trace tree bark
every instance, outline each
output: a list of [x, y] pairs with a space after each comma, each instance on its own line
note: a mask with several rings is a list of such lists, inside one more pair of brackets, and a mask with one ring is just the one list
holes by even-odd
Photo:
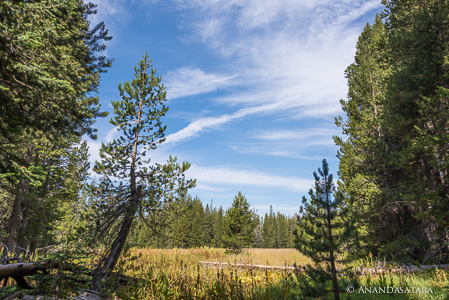
[[[0, 281], [2, 279], [11, 277], [16, 281], [17, 285], [23, 289], [33, 289], [33, 287], [29, 285], [26, 281], [24, 277], [27, 276], [36, 274], [40, 270], [45, 270], [51, 268], [50, 265], [43, 267], [39, 267], [34, 264], [36, 263], [13, 263], [15, 264], [0, 265]], [[46, 264], [44, 261], [40, 264]]]
[[[24, 196], [22, 195], [16, 195], [11, 214], [6, 230], [8, 236], [6, 240], [6, 244], [9, 250], [10, 251], [14, 251], [15, 243], [16, 232], [18, 228], [19, 223], [19, 219], [21, 212], [21, 207]], [[25, 180], [21, 179], [19, 185], [19, 190], [21, 193], [24, 192], [25, 186]], [[4, 253], [2, 253], [6, 256], [7, 255], [6, 251], [7, 251], [5, 247], [4, 249]]]
[[[112, 246], [107, 258], [102, 262], [99, 265], [95, 271], [92, 282], [92, 286], [95, 291], [98, 288], [99, 280], [107, 277], [109, 272], [110, 274], [115, 267], [125, 244], [134, 219], [134, 216], [140, 206], [142, 185], [137, 186], [136, 173], [137, 150], [139, 143], [139, 128], [141, 121], [143, 102], [144, 100], [145, 82], [142, 82], [141, 96], [140, 98], [138, 110], [136, 113], [137, 117], [131, 157], [130, 174], [130, 192], [131, 212], [126, 213], [119, 233]], [[143, 74], [146, 74], [145, 70]]]
[[[334, 249], [333, 239], [332, 226], [330, 216], [330, 203], [329, 194], [326, 190], [326, 217], [327, 221], [328, 237], [330, 249], [329, 262], [330, 260], [332, 275], [333, 286], [334, 298], [335, 300], [339, 300], [339, 291], [337, 277], [337, 272], [335, 264]], [[327, 177], [325, 177], [325, 191], [327, 188], [328, 183], [327, 181]]]
[[124, 246], [132, 224], [134, 218], [131, 216], [125, 216], [124, 220], [121, 227], [120, 231], [117, 237], [112, 244], [111, 249], [106, 259], [102, 261], [93, 273], [92, 286], [93, 290], [97, 290], [99, 283], [101, 279], [105, 279], [112, 271], [115, 267], [117, 263]]
[[[10, 251], [14, 251], [16, 234], [19, 226], [19, 220], [22, 210], [22, 205], [25, 200], [24, 194], [26, 191], [26, 179], [21, 179], [19, 183], [19, 194], [15, 195], [15, 199], [9, 220], [6, 230], [8, 237], [6, 240], [6, 244]], [[31, 161], [34, 144], [29, 144], [27, 148], [27, 153], [25, 159], [27, 166]], [[7, 255], [5, 247], [3, 255]]]
[[[30, 263], [17, 263], [4, 265], [0, 265], [0, 283], [3, 279], [6, 280], [11, 277], [16, 281], [17, 285], [23, 289], [33, 289], [33, 287], [28, 284], [25, 277], [36, 274], [40, 271], [44, 272], [44, 274], [49, 274], [47, 270], [51, 269], [55, 269], [59, 267], [58, 263], [47, 264], [46, 262], [38, 262], [43, 266], [36, 266], [36, 263], [32, 262]], [[117, 275], [119, 283], [126, 285], [129, 284], [135, 284], [144, 279], [127, 276], [120, 274], [114, 273]], [[92, 272], [89, 276], [93, 276]]]

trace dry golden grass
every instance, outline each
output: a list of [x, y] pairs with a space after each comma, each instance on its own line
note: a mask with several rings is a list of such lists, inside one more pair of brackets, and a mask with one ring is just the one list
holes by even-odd
[[294, 263], [301, 264], [309, 262], [294, 249], [245, 249], [241, 254], [227, 253], [225, 249], [220, 249], [205, 247], [193, 249], [131, 249], [122, 256], [117, 267], [117, 272], [130, 276], [145, 279], [138, 285], [124, 287], [117, 292], [121, 299], [287, 299], [289, 287], [277, 285], [280, 281], [286, 278], [291, 271], [275, 271], [264, 269], [240, 269], [231, 265], [223, 268], [210, 267], [199, 263], [201, 261], [229, 263], [264, 264], [284, 266], [284, 262], [290, 265]]
[[311, 260], [295, 249], [263, 249], [259, 248], [253, 249], [244, 249], [241, 254], [226, 253], [226, 249], [221, 249], [204, 247], [193, 249], [137, 249], [133, 250], [132, 254], [140, 256], [138, 259], [143, 263], [148, 261], [159, 262], [166, 262], [173, 265], [182, 262], [186, 264], [196, 263], [202, 261], [229, 263], [234, 263], [253, 264], [275, 266], [291, 266], [296, 263], [298, 265], [303, 265]]
[[268, 249], [257, 248], [251, 249], [244, 250], [249, 252], [253, 264], [267, 265], [276, 266], [282, 266], [286, 265], [291, 266], [295, 263], [298, 265], [303, 265], [309, 262], [310, 260], [309, 258], [301, 254], [298, 250], [294, 249]]
[[[302, 289], [304, 277], [299, 276], [296, 271], [284, 269], [279, 270], [261, 269], [244, 269], [231, 265], [220, 267], [214, 267], [197, 263], [201, 261], [279, 266], [296, 264], [301, 265], [307, 264], [310, 259], [302, 255], [296, 249], [245, 249], [241, 254], [226, 253], [225, 249], [217, 249], [205, 247], [194, 249], [133, 249], [121, 258], [117, 271], [133, 277], [142, 278], [138, 285], [123, 286], [115, 292], [122, 299], [232, 299], [250, 300], [275, 299], [317, 299], [306, 297]], [[362, 276], [358, 278], [363, 286], [383, 287], [387, 285], [402, 286], [431, 286], [435, 294], [420, 294], [418, 299], [448, 299], [447, 287], [449, 280], [448, 271], [436, 271], [411, 274], [372, 276]], [[363, 293], [356, 293], [352, 295], [354, 299], [410, 299], [410, 295], [394, 294], [383, 295], [375, 294], [368, 296]], [[333, 299], [333, 294], [327, 294], [318, 299]], [[320, 285], [331, 287], [331, 281]], [[345, 287], [342, 280], [341, 289]]]

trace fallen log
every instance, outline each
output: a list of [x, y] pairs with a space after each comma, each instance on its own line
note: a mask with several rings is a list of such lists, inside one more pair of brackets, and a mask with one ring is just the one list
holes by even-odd
[[23, 298], [21, 297], [25, 294], [22, 291], [18, 291], [2, 299], [3, 300], [12, 300], [18, 298]]
[[44, 272], [48, 269], [55, 267], [50, 265], [46, 262], [41, 262], [35, 263], [31, 262], [29, 263], [17, 263], [2, 265], [0, 265], [0, 280], [11, 277], [16, 281], [17, 285], [23, 289], [33, 289], [33, 287], [29, 285], [26, 281], [24, 277], [36, 274], [39, 270]]
[[[445, 269], [449, 267], [448, 263], [443, 265], [425, 265], [420, 268], [416, 266], [404, 267], [392, 269], [382, 268], [364, 268], [360, 270], [363, 275], [368, 273], [373, 274], [381, 274], [386, 273], [390, 271], [394, 273], [411, 273], [423, 271], [427, 269], [437, 268]], [[210, 262], [200, 261], [197, 263], [203, 264], [207, 266], [222, 267], [231, 266], [241, 268], [250, 269], [257, 269], [280, 270], [295, 270], [295, 266], [275, 266], [265, 265], [243, 264], [232, 263]]]
[[232, 266], [240, 268], [251, 269], [265, 269], [284, 270], [295, 270], [295, 267], [291, 266], [274, 266], [264, 265], [244, 264], [228, 263], [212, 262], [208, 262], [200, 261], [197, 263], [203, 264], [209, 266], [215, 266], [219, 267]]
[[370, 273], [371, 275], [382, 274], [392, 271], [390, 272], [395, 273], [414, 273], [424, 271], [428, 269], [438, 268], [443, 269], [447, 269], [449, 266], [448, 264], [442, 264], [438, 265], [424, 265], [420, 267], [414, 266], [408, 266], [410, 267], [405, 266], [398, 268], [391, 269], [385, 268], [365, 268], [361, 270], [361, 274], [366, 274]]
[[[28, 284], [25, 278], [26, 276], [35, 275], [40, 271], [44, 274], [49, 274], [48, 271], [50, 269], [55, 269], [59, 267], [57, 262], [50, 263], [46, 262], [32, 262], [28, 263], [14, 263], [12, 264], [0, 265], [0, 283], [3, 279], [7, 280], [7, 278], [12, 278], [16, 281], [17, 285], [23, 289], [33, 289], [33, 287]], [[136, 284], [144, 279], [136, 278], [120, 274], [114, 273], [117, 277], [119, 283], [123, 285]], [[79, 280], [77, 281], [84, 282], [89, 282], [90, 280], [83, 281]], [[88, 276], [92, 276], [92, 273], [89, 273]]]

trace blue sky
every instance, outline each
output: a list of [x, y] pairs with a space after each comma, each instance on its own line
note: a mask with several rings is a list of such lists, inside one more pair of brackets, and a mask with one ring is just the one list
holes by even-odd
[[[121, 0], [93, 0], [98, 6], [98, 14], [91, 19], [93, 25], [103, 20], [113, 38], [107, 45], [106, 56], [115, 59], [113, 66], [102, 78], [99, 94], [103, 109], [112, 111], [111, 100], [120, 100], [117, 85], [133, 78], [133, 68], [147, 51], [167, 90], [167, 105], [171, 107], [163, 121], [167, 127], [166, 142], [151, 154], [153, 162], [164, 163], [170, 154], [193, 164], [186, 177], [197, 179], [197, 187], [189, 192], [207, 204], [213, 199], [214, 206], [229, 207], [235, 195], [241, 191], [262, 216], [272, 204], [274, 210], [285, 214], [298, 212], [301, 199], [313, 185], [313, 173], [321, 164], [321, 159], [326, 158], [335, 177], [338, 170], [337, 148], [331, 137], [342, 133], [334, 124], [334, 116], [343, 115], [339, 100], [346, 98], [347, 84], [343, 71], [353, 62], [357, 39], [367, 22], [372, 23], [376, 14], [382, 11], [381, 1], [321, 0], [166, 0], [131, 1]], [[88, 140], [92, 162], [98, 159], [101, 142], [108, 142], [120, 134], [108, 122], [108, 117], [97, 121], [96, 126], [100, 132], [98, 141]]]

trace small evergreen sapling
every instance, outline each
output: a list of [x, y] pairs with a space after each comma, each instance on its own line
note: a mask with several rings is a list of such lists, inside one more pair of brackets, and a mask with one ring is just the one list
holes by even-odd
[[[298, 225], [294, 232], [295, 238], [295, 247], [302, 253], [312, 259], [314, 266], [309, 264], [304, 267], [305, 276], [302, 281], [305, 293], [311, 296], [315, 296], [329, 292], [334, 292], [335, 299], [339, 299], [340, 290], [338, 284], [337, 267], [336, 269], [337, 256], [341, 257], [345, 256], [342, 249], [346, 244], [351, 233], [354, 229], [354, 225], [348, 221], [344, 221], [345, 207], [345, 200], [343, 194], [335, 189], [332, 174], [329, 174], [329, 169], [328, 164], [324, 158], [322, 164], [322, 169], [318, 168], [318, 174], [314, 171], [315, 184], [314, 188], [309, 190], [310, 200], [303, 196], [303, 204], [300, 208], [300, 215], [298, 218]], [[323, 284], [332, 279], [332, 288]]]

